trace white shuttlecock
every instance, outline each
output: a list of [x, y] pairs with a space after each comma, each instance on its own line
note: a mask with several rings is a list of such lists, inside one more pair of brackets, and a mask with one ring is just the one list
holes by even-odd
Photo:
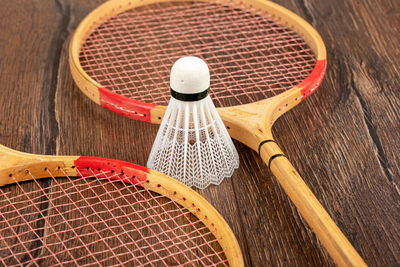
[[181, 58], [172, 66], [170, 80], [171, 98], [156, 138], [147, 163], [148, 167], [168, 175], [179, 180], [189, 186], [194, 186], [202, 189], [211, 184], [220, 184], [223, 178], [232, 176], [234, 170], [239, 164], [238, 154], [230, 137], [208, 93], [210, 85], [210, 74], [207, 64], [200, 58], [190, 56]]

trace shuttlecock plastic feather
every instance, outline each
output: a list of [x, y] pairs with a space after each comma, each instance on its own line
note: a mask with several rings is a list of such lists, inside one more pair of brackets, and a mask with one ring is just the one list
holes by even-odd
[[202, 59], [195, 57], [185, 57], [180, 59], [172, 66], [170, 80], [171, 98], [151, 151], [148, 161], [147, 166], [177, 179], [189, 186], [194, 186], [202, 189], [211, 184], [219, 185], [225, 177], [231, 177], [235, 168], [239, 166], [239, 157], [232, 141], [208, 93], [210, 85], [210, 76], [208, 66]]

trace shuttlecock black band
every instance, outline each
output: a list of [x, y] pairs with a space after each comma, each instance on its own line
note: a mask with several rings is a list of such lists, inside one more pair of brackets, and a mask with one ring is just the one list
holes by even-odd
[[171, 96], [178, 100], [190, 102], [197, 101], [204, 99], [208, 94], [208, 88], [205, 90], [201, 92], [192, 94], [186, 94], [175, 91], [171, 88]]

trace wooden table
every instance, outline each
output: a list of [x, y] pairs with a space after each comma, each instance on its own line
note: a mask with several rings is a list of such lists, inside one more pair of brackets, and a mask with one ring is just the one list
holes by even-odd
[[[322, 1], [281, 0], [279, 3], [299, 14], [316, 28], [326, 43], [328, 54], [328, 67], [326, 77], [318, 92], [279, 120], [274, 129], [277, 140], [315, 194], [357, 250], [369, 265], [392, 266], [400, 263], [400, 203], [399, 193], [400, 171], [400, 49], [400, 2], [396, 0]], [[67, 45], [72, 32], [87, 13], [100, 4], [99, 0], [82, 1], [78, 0], [33, 0], [9, 1], [1, 0], [0, 5], [0, 143], [22, 151], [45, 154], [89, 155], [114, 158], [145, 165], [158, 127], [135, 121], [117, 115], [96, 105], [81, 93], [72, 81], [67, 62]], [[240, 243], [247, 265], [262, 266], [326, 266], [334, 264], [313, 233], [300, 216], [277, 182], [255, 152], [235, 141], [240, 155], [240, 169], [218, 187], [213, 186], [199, 192], [213, 204], [233, 229]]]

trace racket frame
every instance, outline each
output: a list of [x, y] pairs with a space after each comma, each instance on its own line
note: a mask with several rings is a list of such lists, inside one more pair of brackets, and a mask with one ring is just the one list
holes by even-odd
[[[166, 106], [148, 103], [132, 99], [115, 93], [101, 85], [89, 76], [83, 69], [79, 59], [81, 48], [84, 42], [94, 29], [108, 19], [118, 14], [133, 8], [154, 3], [169, 2], [169, 0], [151, 0], [147, 1], [137, 0], [112, 0], [104, 3], [89, 14], [80, 24], [77, 28], [70, 42], [69, 49], [69, 62], [72, 76], [75, 82], [83, 93], [96, 103], [110, 110], [119, 114], [136, 120], [160, 124], [166, 110]], [[321, 82], [325, 72], [326, 64], [326, 51], [325, 46], [320, 36], [313, 27], [301, 18], [292, 12], [270, 1], [258, 0], [251, 1], [243, 1], [243, 3], [250, 3], [255, 9], [259, 9], [267, 12], [272, 15], [277, 19], [285, 22], [284, 26], [294, 30], [305, 40], [315, 54], [317, 62], [311, 74], [300, 84], [285, 92], [271, 98], [248, 104], [228, 107], [224, 108], [217, 108], [227, 127], [228, 119], [224, 114], [239, 107], [247, 106], [250, 111], [253, 105], [259, 106], [261, 103], [269, 107], [268, 110], [263, 110], [262, 115], [272, 111], [274, 116], [265, 119], [273, 119], [267, 123], [271, 125], [278, 117], [299, 103], [315, 91]], [[205, 2], [218, 2], [235, 7], [238, 1], [220, 1], [202, 0]], [[231, 137], [240, 141], [241, 131], [230, 130]], [[178, 0], [183, 2], [189, 0]]]
[[150, 169], [134, 164], [117, 160], [94, 157], [64, 156], [58, 156], [38, 155], [20, 152], [0, 145], [0, 186], [31, 180], [49, 177], [49, 172], [55, 177], [64, 177], [67, 175], [70, 177], [93, 177], [93, 171], [98, 171], [97, 178], [102, 178], [100, 174], [104, 171], [115, 171], [117, 174], [123, 172], [125, 177], [127, 176], [132, 178], [120, 180], [122, 182], [132, 184], [146, 188], [161, 195], [166, 197], [173, 196], [172, 200], [191, 211], [213, 234], [222, 248], [230, 266], [244, 266], [243, 257], [238, 243], [230, 227], [216, 209], [200, 195], [196, 192], [175, 179]]

